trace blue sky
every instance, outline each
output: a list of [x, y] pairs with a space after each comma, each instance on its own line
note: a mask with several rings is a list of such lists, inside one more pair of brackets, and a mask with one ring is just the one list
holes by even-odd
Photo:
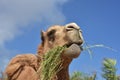
[[120, 74], [120, 47], [119, 49], [120, 39], [119, 35], [120, 33], [120, 4], [119, 6], [120, 2], [119, 0], [91, 0], [93, 1], [85, 0], [76, 0], [78, 1], [72, 0], [40, 0], [42, 1], [34, 0], [30, 0], [32, 1], [26, 0], [12, 0], [10, 3], [9, 0], [1, 0], [0, 3], [0, 56], [3, 58], [0, 58], [0, 69], [3, 70], [5, 66], [12, 57], [18, 54], [28, 53], [32, 53], [35, 54], [37, 50], [37, 48], [41, 41], [40, 38], [40, 30], [45, 30], [51, 25], [58, 24], [63, 25], [72, 22], [76, 22], [81, 28], [83, 32], [83, 36], [84, 36], [86, 42], [91, 45], [96, 44], [103, 44], [107, 46], [109, 46], [117, 50], [117, 52], [114, 52], [108, 49], [102, 48], [96, 48], [92, 49], [93, 53], [92, 58], [91, 60], [90, 57], [87, 51], [83, 51], [80, 56], [71, 63], [70, 68], [70, 73], [74, 72], [75, 71], [81, 71], [87, 73], [91, 73], [95, 71], [98, 73], [98, 77], [100, 76], [101, 72], [102, 62], [103, 58], [107, 57], [112, 58], [117, 60], [117, 66], [118, 70], [117, 74]]

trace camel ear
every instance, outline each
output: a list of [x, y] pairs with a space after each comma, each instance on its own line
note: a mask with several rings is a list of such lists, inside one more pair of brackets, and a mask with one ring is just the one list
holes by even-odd
[[41, 39], [44, 43], [44, 36], [45, 32], [43, 31], [41, 31]]

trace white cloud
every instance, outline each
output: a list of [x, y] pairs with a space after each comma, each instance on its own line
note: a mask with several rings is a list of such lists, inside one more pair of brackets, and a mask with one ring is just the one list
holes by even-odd
[[5, 58], [0, 58], [0, 64], [6, 65], [9, 59], [6, 58], [8, 58], [8, 54], [7, 54], [8, 52], [6, 48], [5, 47], [5, 42], [10, 41], [8, 40], [12, 40], [19, 34], [20, 34], [22, 30], [26, 27], [29, 27], [26, 25], [32, 24], [30, 23], [36, 22], [43, 23], [41, 22], [54, 23], [63, 23], [65, 20], [65, 18], [61, 11], [61, 9], [60, 9], [63, 4], [69, 0], [0, 0], [0, 56]]
[[66, 2], [68, 1], [66, 0], [0, 0], [0, 46], [5, 44], [3, 43], [7, 42], [5, 41], [11, 40], [18, 34], [19, 34], [21, 30], [19, 29], [21, 28], [28, 27], [26, 26], [32, 22], [32, 21], [36, 22], [34, 21], [39, 21], [39, 22], [44, 20], [45, 21], [49, 22], [50, 23], [63, 23], [65, 21], [65, 17], [64, 16], [60, 10], [60, 6]]

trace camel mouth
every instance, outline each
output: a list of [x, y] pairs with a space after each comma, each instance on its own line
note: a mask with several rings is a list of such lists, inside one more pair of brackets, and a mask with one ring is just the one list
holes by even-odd
[[68, 49], [72, 44], [75, 44], [79, 46], [80, 48], [82, 44], [81, 42], [72, 42], [65, 45]]

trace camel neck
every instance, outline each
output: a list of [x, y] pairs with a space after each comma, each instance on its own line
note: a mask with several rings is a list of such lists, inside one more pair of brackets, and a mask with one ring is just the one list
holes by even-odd
[[68, 67], [66, 68], [64, 68], [60, 70], [57, 74], [57, 78], [59, 79], [56, 80], [69, 80], [69, 76]]

